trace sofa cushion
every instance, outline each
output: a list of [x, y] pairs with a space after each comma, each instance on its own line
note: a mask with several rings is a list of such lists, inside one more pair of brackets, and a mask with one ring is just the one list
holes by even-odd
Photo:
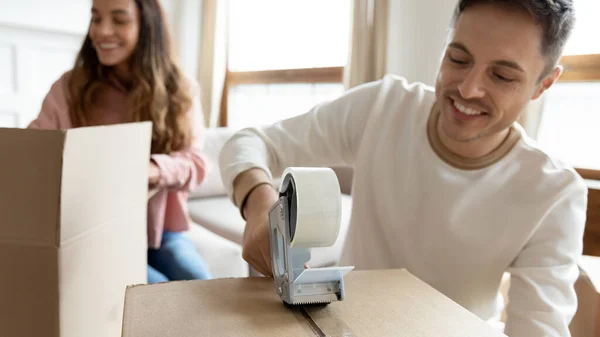
[[[189, 209], [190, 215], [193, 221], [216, 234], [241, 245], [245, 223], [238, 210], [233, 204], [228, 197], [223, 197], [202, 198], [190, 200]], [[330, 247], [316, 248], [312, 249], [312, 254], [311, 265], [318, 266], [323, 266], [337, 264], [339, 260], [349, 224], [352, 205], [352, 198], [348, 195], [341, 195], [342, 207], [342, 214], [340, 230], [336, 243]]]
[[245, 223], [238, 210], [232, 202], [227, 196], [221, 196], [219, 197], [201, 198], [193, 199], [188, 202], [188, 207], [190, 216], [193, 221], [216, 234], [238, 244], [242, 245], [242, 239]]
[[193, 224], [190, 229], [185, 233], [191, 239], [200, 255], [202, 256], [214, 279], [215, 278], [246, 277], [250, 274], [248, 265], [243, 259], [241, 246], [221, 237], [197, 224]]
[[192, 199], [210, 196], [217, 196], [226, 195], [226, 191], [223, 185], [219, 168], [219, 154], [226, 141], [234, 134], [234, 130], [232, 129], [221, 127], [223, 128], [207, 128], [205, 134], [205, 145], [204, 152], [206, 156], [207, 164], [207, 173], [204, 180], [199, 187], [190, 193], [189, 198]]

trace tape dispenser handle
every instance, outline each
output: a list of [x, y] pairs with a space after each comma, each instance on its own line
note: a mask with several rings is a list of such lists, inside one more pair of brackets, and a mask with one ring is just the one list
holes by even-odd
[[296, 230], [297, 218], [297, 201], [296, 186], [293, 175], [291, 173], [287, 173], [284, 177], [279, 194], [279, 197], [285, 197], [287, 202], [288, 222], [289, 238], [290, 242], [293, 241]]
[[269, 211], [269, 236], [271, 253], [272, 271], [276, 279], [282, 278], [291, 268], [288, 253], [288, 249], [295, 233], [296, 225], [297, 204], [296, 195], [296, 188], [293, 176], [289, 171], [283, 178], [280, 186], [278, 200]]

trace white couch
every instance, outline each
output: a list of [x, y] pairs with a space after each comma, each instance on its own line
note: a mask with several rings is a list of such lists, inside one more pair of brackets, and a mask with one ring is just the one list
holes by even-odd
[[[255, 275], [241, 256], [241, 245], [245, 222], [241, 217], [238, 210], [227, 196], [222, 182], [218, 165], [218, 155], [225, 142], [233, 135], [234, 131], [227, 128], [211, 128], [206, 130], [205, 141], [205, 150], [211, 166], [204, 182], [197, 190], [190, 194], [188, 206], [191, 218], [195, 224], [189, 234], [207, 263], [215, 278], [230, 277], [246, 277], [250, 275]], [[339, 260], [349, 221], [352, 202], [350, 191], [352, 176], [352, 169], [344, 167], [333, 167], [339, 178], [342, 194], [342, 220], [340, 234], [336, 243], [331, 247], [314, 249], [310, 265], [317, 266], [333, 265]]]

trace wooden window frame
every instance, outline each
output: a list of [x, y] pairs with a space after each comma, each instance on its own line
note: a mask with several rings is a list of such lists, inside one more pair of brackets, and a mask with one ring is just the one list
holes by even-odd
[[[568, 83], [569, 82], [595, 82], [600, 81], [600, 54], [589, 54], [585, 55], [569, 55], [562, 58], [560, 63], [565, 68], [558, 82]], [[600, 170], [589, 169], [585, 168], [576, 168], [576, 170], [584, 179], [595, 180], [600, 180]]]
[[564, 72], [558, 82], [579, 82], [600, 81], [600, 54], [590, 54], [588, 55], [573, 55], [565, 56], [560, 60], [564, 68]]
[[[587, 180], [588, 188], [588, 201], [586, 217], [586, 222], [583, 241], [583, 254], [595, 256], [600, 256], [600, 170], [581, 168], [575, 168], [579, 175]], [[560, 60], [565, 70], [558, 82], [595, 82], [600, 81], [600, 54], [590, 54], [588, 55], [573, 55], [565, 56]]]
[[228, 93], [230, 88], [237, 85], [250, 84], [277, 84], [300, 83], [343, 83], [344, 66], [337, 67], [298, 68], [292, 69], [267, 70], [259, 71], [231, 71], [227, 70], [223, 90], [219, 121], [219, 125], [223, 127], [227, 126], [228, 122]]

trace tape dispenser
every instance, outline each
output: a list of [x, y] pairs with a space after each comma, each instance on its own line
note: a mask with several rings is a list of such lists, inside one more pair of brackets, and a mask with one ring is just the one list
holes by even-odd
[[[332, 302], [344, 300], [344, 278], [355, 266], [312, 268], [306, 268], [305, 264], [311, 259], [311, 247], [327, 247], [333, 245], [338, 235], [341, 219], [341, 199], [339, 182], [334, 171], [329, 168], [287, 168], [283, 173], [279, 193], [279, 199], [269, 210], [269, 231], [272, 268], [276, 291], [286, 307], [309, 304], [327, 305]], [[327, 208], [326, 203], [335, 205]], [[318, 233], [325, 233], [321, 237]]]

